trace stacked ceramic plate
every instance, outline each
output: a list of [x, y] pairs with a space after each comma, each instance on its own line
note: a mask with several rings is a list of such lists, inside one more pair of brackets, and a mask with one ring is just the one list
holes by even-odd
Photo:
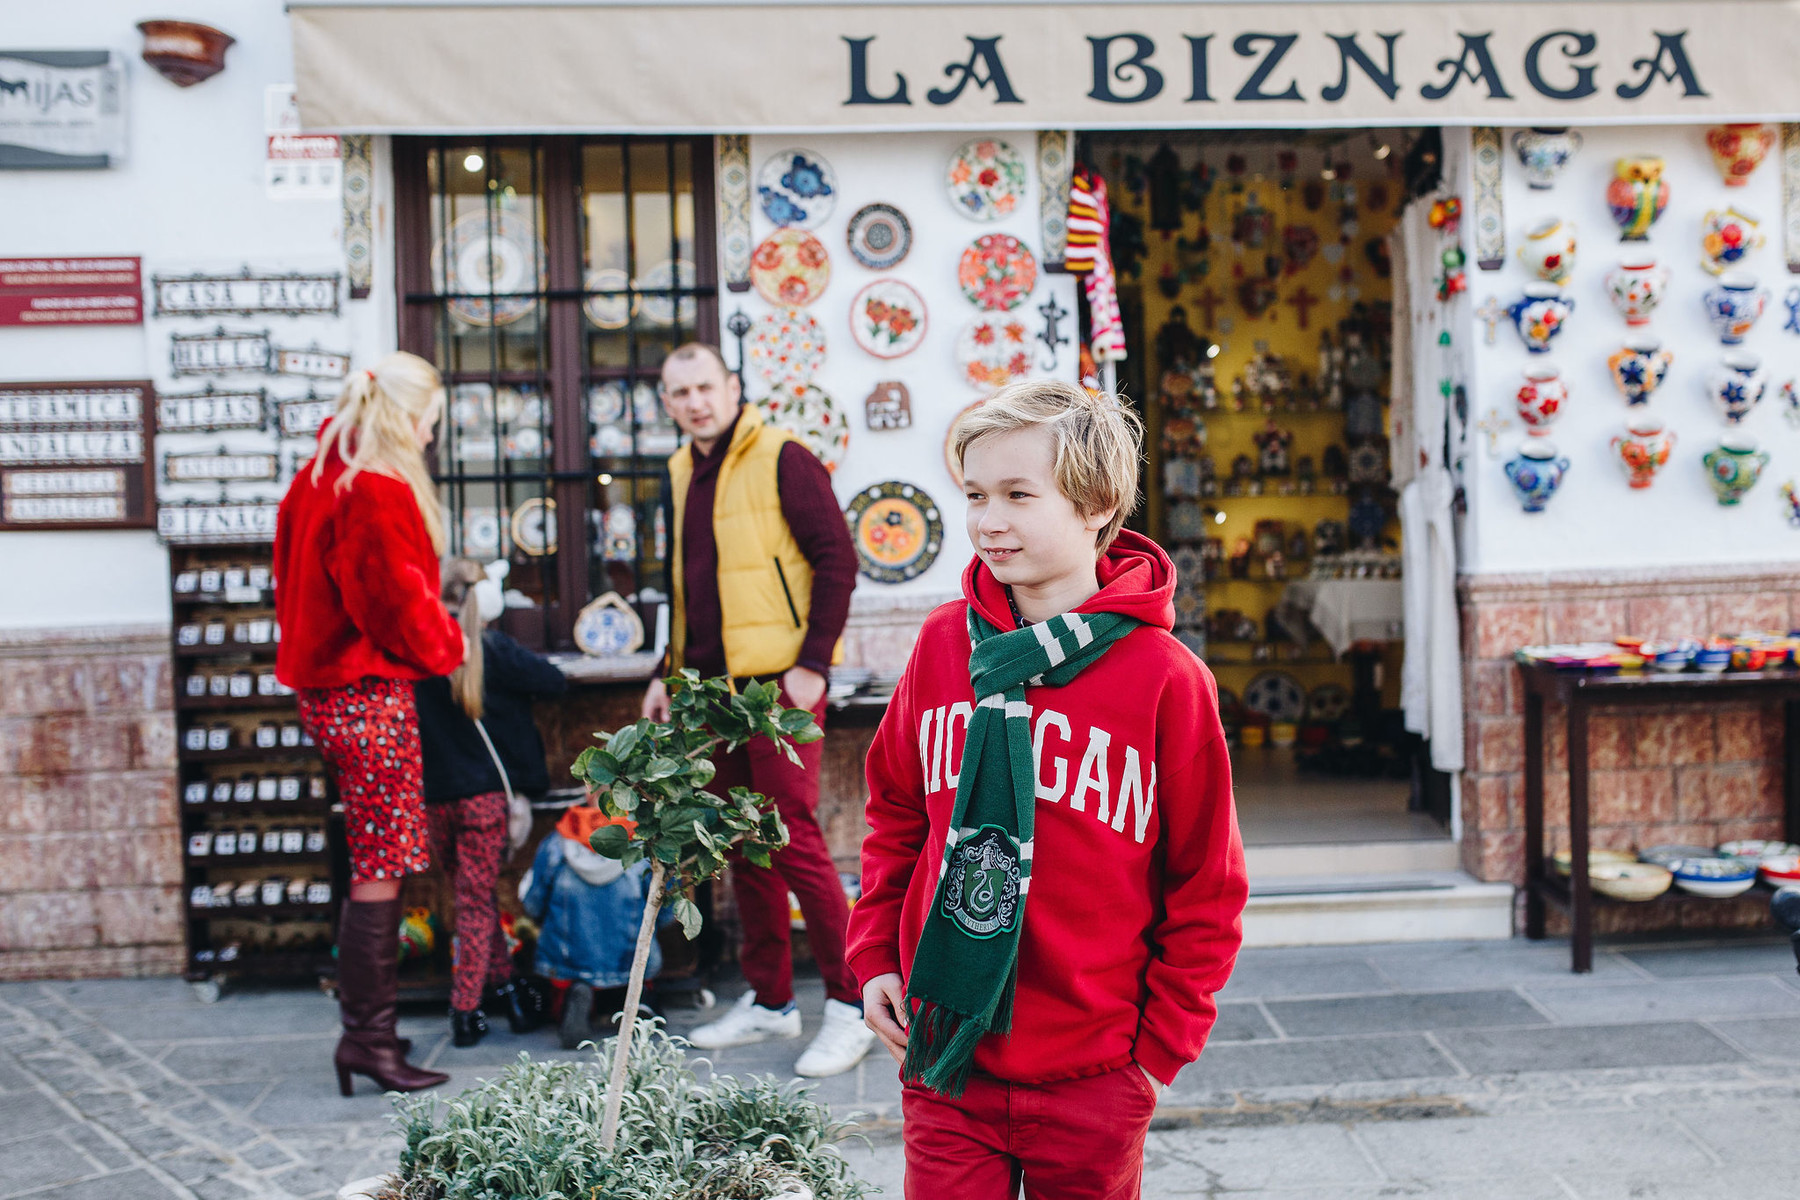
[[832, 668], [828, 690], [828, 698], [832, 700], [846, 699], [855, 694], [870, 678], [871, 672], [868, 668], [840, 666]]
[[1727, 898], [1739, 895], [1754, 885], [1757, 877], [1757, 864], [1741, 859], [1709, 856], [1675, 859], [1667, 865], [1676, 886], [1687, 893], [1710, 898]]
[[1632, 861], [1618, 862], [1597, 862], [1590, 865], [1590, 885], [1594, 890], [1614, 899], [1639, 902], [1654, 899], [1667, 891], [1673, 880], [1672, 872], [1666, 868], [1652, 864]]
[[1779, 888], [1800, 883], [1800, 855], [1776, 855], [1762, 859], [1759, 866], [1760, 873], [1765, 881], [1772, 886]]

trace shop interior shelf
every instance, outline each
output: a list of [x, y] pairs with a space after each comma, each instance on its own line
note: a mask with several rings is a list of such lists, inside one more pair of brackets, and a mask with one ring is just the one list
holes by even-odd
[[181, 659], [195, 659], [250, 656], [273, 658], [279, 643], [271, 642], [260, 643], [228, 642], [216, 645], [175, 646], [174, 657]]
[[340, 907], [336, 900], [320, 904], [291, 903], [269, 906], [262, 905], [200, 908], [189, 906], [187, 916], [192, 920], [254, 920], [259, 918], [280, 919], [318, 919], [333, 913]]
[[218, 763], [235, 762], [264, 764], [279, 761], [290, 761], [315, 766], [320, 759], [315, 746], [265, 748], [249, 747], [234, 747], [222, 750], [184, 750], [180, 752], [180, 760], [184, 763]]
[[293, 801], [232, 801], [183, 804], [183, 812], [202, 815], [233, 814], [251, 816], [320, 815], [330, 812], [331, 802], [327, 800], [302, 799]]
[[1347, 492], [1334, 492], [1326, 488], [1320, 488], [1311, 493], [1296, 493], [1284, 494], [1267, 487], [1263, 492], [1256, 495], [1242, 494], [1236, 495], [1224, 494], [1202, 498], [1212, 503], [1247, 501], [1302, 501], [1335, 500], [1349, 501], [1351, 495]]
[[259, 710], [293, 708], [296, 703], [294, 696], [269, 696], [255, 695], [246, 697], [200, 697], [178, 696], [176, 700], [176, 709], [188, 711], [227, 711], [236, 709]]
[[1226, 405], [1215, 408], [1202, 410], [1200, 416], [1208, 421], [1223, 417], [1266, 420], [1272, 417], [1278, 420], [1297, 417], [1334, 417], [1342, 420], [1345, 414], [1343, 408], [1278, 408], [1272, 411], [1257, 406], [1240, 410]]
[[188, 977], [191, 981], [218, 975], [299, 975], [329, 972], [334, 966], [329, 949], [243, 952], [228, 962], [206, 962], [190, 957]]
[[[1557, 872], [1552, 862], [1546, 862], [1546, 876], [1536, 882], [1536, 891], [1550, 902], [1566, 910], [1572, 902], [1570, 880]], [[1591, 891], [1592, 902], [1599, 905], [1620, 906], [1641, 906], [1647, 904], [1658, 904], [1676, 900], [1702, 901], [1708, 899], [1685, 891], [1673, 885], [1668, 891], [1648, 901], [1633, 901], [1617, 899], [1596, 890]], [[1730, 899], [1761, 896], [1765, 901], [1776, 889], [1760, 878], [1746, 892]]]
[[292, 854], [260, 851], [248, 854], [238, 853], [224, 855], [212, 854], [196, 856], [190, 855], [185, 856], [186, 865], [191, 869], [243, 867], [252, 868], [279, 866], [305, 866], [329, 870], [329, 859], [327, 851], [304, 852]]
[[1276, 586], [1285, 587], [1292, 583], [1305, 581], [1303, 577], [1274, 579], [1266, 578], [1227, 578], [1212, 578], [1205, 580], [1205, 586], [1212, 587], [1222, 587], [1228, 585], [1250, 585], [1270, 587]]
[[255, 591], [254, 596], [247, 591], [238, 596], [230, 595], [224, 592], [172, 593], [173, 604], [181, 605], [247, 607], [254, 605], [270, 606], [275, 601], [273, 588]]

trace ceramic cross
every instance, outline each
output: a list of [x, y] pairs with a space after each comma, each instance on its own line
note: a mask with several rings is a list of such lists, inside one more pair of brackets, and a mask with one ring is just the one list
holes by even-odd
[[1201, 310], [1205, 328], [1209, 330], [1213, 329], [1215, 325], [1215, 310], [1222, 301], [1222, 297], [1209, 285], [1203, 287], [1193, 301], [1194, 305]]
[[1296, 308], [1299, 328], [1303, 330], [1308, 328], [1308, 312], [1311, 306], [1319, 302], [1319, 298], [1311, 294], [1303, 283], [1285, 301]]
[[1506, 314], [1497, 297], [1490, 296], [1475, 310], [1475, 314], [1485, 324], [1485, 343], [1490, 346], [1495, 345], [1499, 321]]
[[1500, 434], [1510, 427], [1512, 421], [1502, 416], [1498, 408], [1490, 408], [1482, 420], [1477, 424], [1477, 428], [1486, 435], [1488, 456], [1493, 458], [1498, 452], [1498, 441]]
[[1038, 309], [1045, 319], [1044, 329], [1037, 335], [1037, 339], [1047, 347], [1048, 359], [1043, 365], [1043, 370], [1050, 371], [1055, 369], [1057, 357], [1057, 348], [1061, 345], [1069, 343], [1070, 338], [1061, 333], [1059, 328], [1061, 320], [1070, 315], [1069, 311], [1061, 308], [1053, 294]]

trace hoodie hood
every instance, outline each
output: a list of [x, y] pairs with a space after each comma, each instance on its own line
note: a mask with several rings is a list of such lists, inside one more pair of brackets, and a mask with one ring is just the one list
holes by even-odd
[[[1130, 530], [1121, 530], [1096, 567], [1100, 590], [1074, 610], [1085, 614], [1114, 613], [1128, 616], [1166, 631], [1172, 629], [1175, 571], [1167, 554], [1150, 538]], [[973, 556], [963, 575], [963, 593], [968, 602], [995, 628], [1006, 631], [1015, 627], [1005, 589], [978, 554]]]

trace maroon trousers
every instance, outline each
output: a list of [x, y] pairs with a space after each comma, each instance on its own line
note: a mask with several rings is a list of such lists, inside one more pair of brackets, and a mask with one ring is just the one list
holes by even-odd
[[[789, 846], [773, 855], [771, 868], [759, 868], [735, 853], [729, 858], [742, 933], [741, 970], [763, 1006], [780, 1008], [793, 998], [788, 892], [798, 899], [812, 953], [825, 982], [828, 998], [858, 1004], [862, 996], [845, 958], [848, 903], [816, 816], [823, 741], [796, 747], [801, 766], [792, 765], [767, 739], [758, 738], [739, 750], [719, 756], [710, 790], [722, 796], [740, 785], [773, 799], [790, 836]], [[824, 698], [812, 712], [823, 728]]]
[[953, 1100], [911, 1083], [902, 1089], [906, 1200], [1015, 1200], [1023, 1183], [1025, 1200], [1135, 1200], [1140, 1194], [1146, 1132], [1157, 1101], [1151, 1086], [1134, 1063], [1104, 1074], [1037, 1085], [1012, 1084], [983, 1075], [973, 1074], [962, 1097]]

